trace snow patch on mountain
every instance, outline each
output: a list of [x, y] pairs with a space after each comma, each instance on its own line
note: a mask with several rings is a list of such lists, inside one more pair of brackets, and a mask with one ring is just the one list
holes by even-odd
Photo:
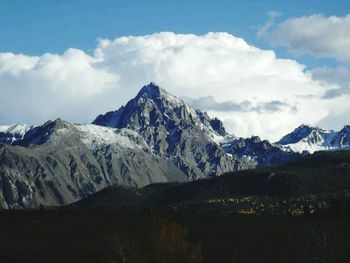
[[0, 132], [14, 134], [19, 134], [24, 135], [26, 132], [34, 127], [33, 125], [29, 125], [22, 123], [17, 123], [19, 124], [10, 125], [0, 126]]
[[103, 146], [112, 145], [117, 144], [123, 148], [136, 149], [145, 149], [146, 145], [137, 133], [133, 131], [126, 129], [120, 129], [112, 128], [90, 124], [86, 124], [82, 125], [75, 125], [77, 129], [81, 132], [81, 139], [89, 148], [94, 149]]
[[201, 130], [208, 138], [208, 139], [217, 144], [220, 145], [228, 143], [231, 143], [232, 141], [237, 139], [237, 137], [233, 135], [229, 134], [223, 135], [218, 134], [212, 127], [204, 125], [203, 123], [198, 123], [197, 125], [199, 126]]
[[34, 126], [21, 123], [17, 124], [0, 126], [0, 142], [8, 143], [11, 144], [16, 141], [23, 139], [24, 135], [30, 130], [34, 128]]
[[7, 126], [4, 125], [2, 126], [0, 126], [0, 132], [4, 132], [3, 133], [7, 132], [7, 130], [10, 129], [8, 128], [12, 126], [6, 125]]

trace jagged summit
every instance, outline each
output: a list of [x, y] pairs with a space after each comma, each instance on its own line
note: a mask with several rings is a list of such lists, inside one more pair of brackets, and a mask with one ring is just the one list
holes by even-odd
[[305, 129], [310, 128], [312, 129], [319, 128], [319, 127], [308, 124], [303, 124], [299, 125], [296, 129], [295, 127], [295, 130], [301, 129]]
[[44, 125], [45, 126], [54, 128], [55, 129], [68, 128], [73, 124], [71, 124], [67, 121], [64, 120], [60, 118], [56, 118], [56, 119], [52, 121], [52, 120], [47, 121]]
[[132, 101], [137, 101], [139, 105], [140, 103], [140, 99], [142, 102], [142, 99], [149, 100], [153, 102], [155, 106], [157, 106], [161, 108], [168, 107], [174, 108], [181, 107], [185, 107], [189, 108], [192, 113], [196, 112], [192, 109], [193, 108], [184, 102], [184, 101], [177, 97], [169, 93], [169, 92], [162, 88], [154, 82], [151, 82], [150, 84], [143, 86], [137, 95]]
[[37, 129], [42, 128], [45, 132], [50, 133], [51, 133], [58, 130], [63, 129], [69, 129], [73, 127], [74, 127], [74, 125], [60, 118], [58, 118], [54, 120], [50, 120], [44, 123], [43, 125], [36, 127]]
[[142, 87], [137, 96], [142, 96], [143, 94], [147, 94], [156, 96], [160, 96], [161, 93], [167, 93], [166, 91], [157, 84], [154, 82], [150, 82], [149, 84]]
[[299, 131], [314, 130], [322, 130], [322, 128], [320, 128], [320, 127], [308, 124], [302, 124], [300, 125], [293, 130], [293, 132]]
[[[158, 86], [155, 82], [151, 82], [150, 84], [143, 86], [136, 96], [132, 99], [124, 106], [121, 107], [117, 110], [98, 115], [96, 119], [91, 123], [98, 125], [111, 127], [118, 128], [128, 128], [130, 125], [130, 120], [131, 116], [137, 112], [142, 116], [138, 116], [136, 121], [142, 121], [142, 120], [147, 122], [150, 117], [146, 112], [153, 111], [163, 112], [164, 117], [168, 117], [170, 112], [178, 113], [178, 110], [175, 110], [175, 108], [190, 108], [185, 102], [167, 92], [166, 90]], [[192, 109], [189, 110], [195, 115], [195, 111]]]
[[222, 123], [218, 118], [211, 119], [207, 114], [193, 108], [182, 100], [166, 91], [155, 83], [151, 81], [151, 83], [141, 88], [137, 95], [124, 106], [120, 107], [118, 110], [99, 115], [92, 123], [98, 125], [119, 128], [128, 128], [139, 131], [148, 127], [158, 126], [160, 124], [165, 125], [169, 133], [175, 128], [187, 128], [197, 126], [207, 130], [208, 133], [212, 133], [217, 136], [223, 136], [227, 135]]

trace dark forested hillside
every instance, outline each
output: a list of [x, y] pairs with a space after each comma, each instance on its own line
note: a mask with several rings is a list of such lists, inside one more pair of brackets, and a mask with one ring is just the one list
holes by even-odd
[[155, 184], [139, 189], [134, 188], [116, 187], [107, 188], [96, 194], [73, 205], [75, 206], [92, 207], [163, 207], [176, 205], [189, 206], [214, 203], [221, 199], [232, 203], [235, 197], [240, 205], [235, 209], [242, 209], [242, 201], [251, 198], [243, 208], [249, 208], [249, 202], [261, 202], [261, 197], [265, 198], [261, 205], [266, 205], [266, 202], [280, 203], [281, 200], [288, 200], [291, 204], [296, 202], [296, 199], [303, 199], [307, 203], [311, 202], [315, 205], [321, 205], [311, 201], [317, 199], [321, 202], [336, 198], [347, 198], [350, 187], [350, 153], [345, 151], [337, 152], [321, 152], [281, 166], [230, 173], [211, 179], [205, 179], [188, 183]]

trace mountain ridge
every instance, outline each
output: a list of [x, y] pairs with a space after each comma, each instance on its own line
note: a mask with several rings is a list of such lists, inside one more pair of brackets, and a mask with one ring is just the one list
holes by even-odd
[[309, 153], [314, 153], [315, 151], [326, 150], [337, 150], [350, 149], [350, 129], [349, 125], [345, 125], [340, 131], [326, 130], [316, 126], [305, 125], [303, 124], [298, 127], [291, 132], [280, 139], [277, 143], [278, 144], [288, 147], [292, 150], [296, 152], [301, 152], [306, 151]]

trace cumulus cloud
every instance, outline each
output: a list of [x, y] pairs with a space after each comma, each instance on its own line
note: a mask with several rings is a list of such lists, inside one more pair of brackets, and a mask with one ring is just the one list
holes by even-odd
[[[315, 124], [319, 122], [336, 108], [339, 114], [349, 109], [339, 107], [339, 98], [325, 100], [321, 98], [325, 92], [324, 82], [314, 80], [311, 73], [306, 71], [304, 66], [292, 60], [278, 58], [272, 50], [262, 50], [248, 44], [242, 39], [226, 33], [209, 33], [204, 35], [178, 34], [164, 32], [150, 35], [120, 37], [113, 40], [104, 39], [99, 41], [94, 51], [89, 53], [76, 49], [69, 49], [63, 54], [45, 54], [36, 57], [20, 54], [0, 53], [0, 122], [4, 124], [22, 121], [38, 124], [58, 116], [73, 122], [90, 122], [99, 114], [119, 107], [135, 95], [142, 86], [152, 81], [156, 82], [171, 93], [180, 97], [185, 96], [194, 100], [200, 107], [206, 107], [210, 115], [221, 118], [230, 131], [240, 136], [248, 136], [256, 134], [274, 141], [301, 123]], [[206, 106], [203, 97], [209, 99]]]
[[343, 17], [331, 16], [327, 17], [321, 14], [314, 14], [314, 15], [292, 18], [286, 20], [275, 27], [269, 35], [269, 38], [272, 44], [286, 46], [292, 51], [298, 54], [309, 54], [318, 57], [327, 57], [334, 58], [341, 62], [350, 63], [350, 14]]
[[26, 56], [21, 54], [17, 55], [10, 53], [0, 53], [0, 90], [1, 94], [0, 109], [0, 120], [2, 123], [23, 122], [32, 122], [37, 124], [51, 118], [62, 116], [71, 120], [75, 120], [79, 121], [86, 111], [91, 113], [95, 111], [88, 109], [94, 107], [92, 97], [104, 94], [113, 88], [118, 82], [118, 75], [107, 71], [106, 69], [100, 67], [97, 59], [80, 50], [74, 49], [69, 49], [63, 55], [51, 54], [45, 54], [39, 57]]

